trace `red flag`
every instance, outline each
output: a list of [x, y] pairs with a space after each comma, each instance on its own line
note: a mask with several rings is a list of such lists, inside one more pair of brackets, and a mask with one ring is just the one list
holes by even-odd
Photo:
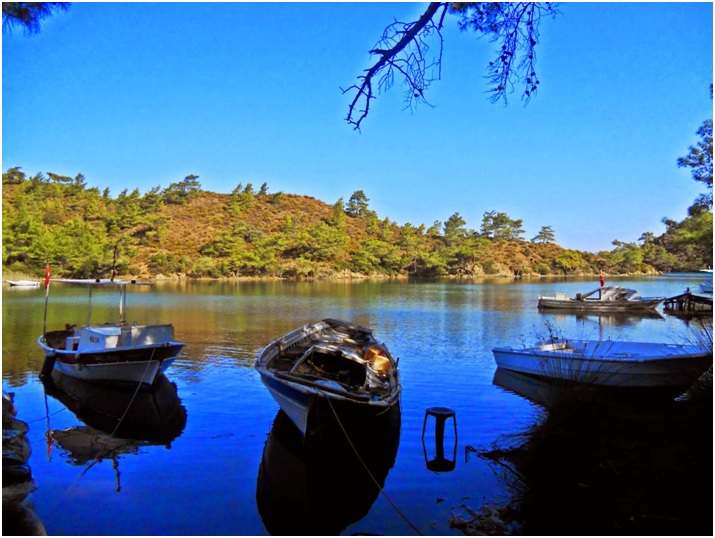
[[46, 265], [45, 280], [45, 287], [46, 289], [49, 285], [51, 276], [49, 264]]

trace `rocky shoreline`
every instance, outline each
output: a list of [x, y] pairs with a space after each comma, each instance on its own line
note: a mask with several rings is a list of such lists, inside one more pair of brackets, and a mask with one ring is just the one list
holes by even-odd
[[26, 436], [29, 428], [26, 423], [16, 418], [17, 412], [13, 402], [13, 394], [2, 393], [3, 460], [2, 473], [3, 480], [2, 497], [3, 535], [47, 535], [44, 526], [33, 510], [29, 496], [36, 488], [30, 468], [27, 462], [31, 454], [31, 448]]

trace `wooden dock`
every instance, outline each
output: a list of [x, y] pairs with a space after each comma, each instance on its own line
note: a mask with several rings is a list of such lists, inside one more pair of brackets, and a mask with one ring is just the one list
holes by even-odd
[[665, 299], [664, 303], [664, 311], [669, 313], [676, 314], [680, 313], [685, 314], [712, 314], [713, 310], [713, 299], [688, 292], [676, 296]]

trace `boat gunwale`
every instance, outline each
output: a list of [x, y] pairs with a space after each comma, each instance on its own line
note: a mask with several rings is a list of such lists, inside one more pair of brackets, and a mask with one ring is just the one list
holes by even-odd
[[[621, 342], [628, 344], [647, 344], [652, 347], [671, 349], [676, 348], [685, 348], [683, 353], [654, 356], [640, 356], [625, 352], [615, 352], [610, 355], [599, 355], [599, 344], [606, 346], [617, 342], [613, 341], [592, 341], [598, 343], [590, 353], [584, 353], [583, 349], [574, 348], [551, 350], [534, 347], [528, 348], [496, 347], [492, 348], [492, 353], [515, 354], [522, 356], [528, 356], [548, 358], [570, 359], [593, 362], [620, 363], [645, 363], [689, 359], [697, 359], [712, 356], [712, 352], [703, 346], [695, 344], [677, 344], [642, 342]], [[580, 340], [575, 343], [579, 345]], [[692, 348], [692, 353], [688, 351]]]

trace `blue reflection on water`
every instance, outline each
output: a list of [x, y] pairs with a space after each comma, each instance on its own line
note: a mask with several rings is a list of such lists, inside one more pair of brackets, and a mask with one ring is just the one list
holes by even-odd
[[[188, 345], [166, 374], [186, 415], [181, 434], [164, 444], [144, 444], [93, 464], [90, 468], [74, 465], [72, 453], [57, 443], [48, 444], [45, 433], [86, 425], [63, 401], [47, 396], [37, 377], [43, 358], [35, 341], [43, 329], [44, 290], [19, 293], [3, 288], [3, 390], [14, 392], [18, 418], [29, 423], [33, 454], [29, 461], [38, 488], [30, 497], [49, 534], [76, 535], [262, 535], [268, 532], [256, 500], [258, 477], [278, 409], [253, 368], [254, 357], [266, 343], [303, 324], [327, 317], [349, 319], [371, 328], [399, 360], [403, 392], [399, 449], [384, 479], [383, 493], [376, 495], [366, 514], [339, 532], [396, 535], [415, 535], [413, 525], [424, 534], [461, 535], [448, 526], [449, 515], [464, 505], [474, 508], [504, 500], [508, 494], [498, 472], [483, 459], [467, 456], [466, 447], [488, 448], [503, 436], [523, 431], [540, 415], [539, 406], [493, 383], [496, 368], [490, 351], [494, 346], [528, 344], [555, 331], [567, 337], [660, 341], [667, 342], [693, 339], [694, 325], [672, 316], [602, 316], [541, 314], [535, 306], [539, 295], [584, 293], [598, 286], [594, 279], [556, 279], [417, 282], [212, 283], [159, 283], [154, 291], [128, 297], [128, 320], [173, 322], [177, 337]], [[459, 439], [445, 436], [444, 444], [457, 443], [457, 462], [452, 472], [432, 472], [426, 466], [422, 434], [426, 408], [439, 405], [455, 410]], [[672, 296], [697, 287], [703, 275], [685, 274], [633, 279], [608, 279], [607, 283], [632, 287], [644, 295]], [[84, 296], [54, 289], [47, 325], [83, 318]], [[96, 299], [96, 309], [116, 307], [113, 302]], [[340, 461], [327, 461], [339, 477]], [[434, 443], [433, 431], [427, 431], [427, 443]]]

